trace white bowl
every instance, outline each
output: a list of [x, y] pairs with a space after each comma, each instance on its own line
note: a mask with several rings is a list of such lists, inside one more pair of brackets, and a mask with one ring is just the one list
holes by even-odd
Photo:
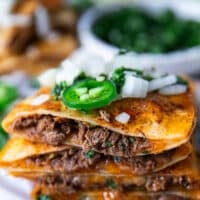
[[[88, 10], [84, 13], [80, 19], [78, 26], [78, 33], [81, 44], [88, 50], [101, 56], [108, 61], [112, 59], [118, 52], [119, 50], [118, 48], [104, 42], [93, 34], [92, 27], [95, 21], [100, 17], [105, 14], [121, 8], [121, 7], [134, 6], [138, 7], [154, 14], [158, 13], [168, 8], [169, 9], [173, 10], [175, 14], [179, 17], [187, 19], [191, 19], [200, 21], [200, 3], [193, 1], [184, 0], [180, 1], [174, 0], [137, 0], [133, 2], [128, 4], [127, 3], [121, 4], [108, 4], [101, 6], [94, 7]], [[153, 54], [151, 53], [139, 53], [133, 52], [134, 60], [133, 65], [144, 67], [156, 67], [163, 71], [171, 73], [188, 73], [190, 74], [200, 72], [200, 46], [195, 46], [195, 47], [183, 50], [180, 50], [168, 53]]]

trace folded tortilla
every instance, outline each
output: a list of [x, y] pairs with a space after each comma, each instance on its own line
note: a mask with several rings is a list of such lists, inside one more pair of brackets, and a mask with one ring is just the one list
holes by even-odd
[[91, 174], [95, 173], [108, 174], [123, 174], [138, 175], [150, 173], [159, 171], [176, 163], [187, 158], [192, 152], [192, 146], [188, 143], [183, 145], [175, 149], [155, 155], [150, 155], [127, 158], [125, 157], [117, 157], [109, 156], [95, 152], [92, 152], [92, 156], [89, 156], [89, 152], [82, 149], [64, 145], [66, 146], [55, 147], [37, 143], [37, 144], [29, 142], [21, 138], [12, 138], [0, 153], [0, 166], [6, 168], [10, 171], [35, 172], [42, 172], [57, 173], [61, 172], [66, 173], [79, 173], [83, 174], [87, 173]]
[[[179, 95], [171, 96], [164, 96], [157, 93], [151, 93], [144, 99], [126, 98], [118, 100], [103, 108], [86, 113], [76, 110], [70, 109], [64, 105], [61, 101], [57, 101], [52, 97], [50, 88], [42, 88], [36, 95], [25, 100], [17, 105], [5, 119], [3, 122], [4, 129], [9, 133], [26, 138], [35, 142], [41, 142], [57, 146], [66, 144], [74, 146], [78, 146], [84, 149], [92, 149], [101, 153], [119, 156], [131, 156], [149, 154], [156, 154], [176, 147], [187, 142], [191, 135], [196, 122], [196, 111], [192, 94], [189, 92]], [[130, 120], [125, 125], [115, 120], [116, 116], [124, 112], [130, 114]], [[50, 99], [39, 104], [33, 103], [39, 99], [43, 95]]]
[[118, 174], [108, 170], [106, 172], [101, 172], [94, 167], [92, 173], [87, 172], [87, 173], [76, 172], [74, 173], [48, 173], [48, 171], [38, 172], [26, 171], [12, 171], [11, 174], [15, 176], [20, 177], [26, 178], [36, 182], [39, 187], [48, 188], [53, 191], [58, 191], [61, 193], [71, 193], [76, 192], [81, 190], [84, 191], [90, 190], [89, 191], [100, 189], [117, 189], [124, 192], [129, 191], [137, 191], [155, 192], [170, 191], [179, 190], [192, 191], [200, 189], [200, 172], [198, 168], [198, 163], [194, 154], [193, 154], [186, 159], [176, 164], [161, 171], [144, 175], [133, 175], [130, 171], [128, 172], [121, 171]]
[[177, 190], [169, 192], [145, 193], [147, 192], [128, 192], [124, 193], [119, 191], [111, 190], [113, 191], [106, 190], [102, 190], [90, 191], [80, 192], [69, 194], [57, 192], [50, 190], [51, 189], [41, 187], [36, 185], [33, 190], [32, 193], [32, 199], [35, 200], [41, 195], [48, 195], [49, 199], [52, 200], [67, 200], [71, 199], [76, 200], [83, 200], [87, 199], [96, 200], [162, 200], [160, 199], [169, 200], [184, 200], [182, 199], [199, 200], [200, 198], [200, 192], [199, 190], [193, 191], [188, 191], [180, 190], [182, 191]]

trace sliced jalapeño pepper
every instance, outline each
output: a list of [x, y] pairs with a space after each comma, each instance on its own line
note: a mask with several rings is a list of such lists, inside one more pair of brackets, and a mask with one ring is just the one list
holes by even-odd
[[4, 110], [11, 102], [15, 100], [18, 96], [17, 88], [16, 88], [13, 86], [8, 85], [4, 83], [0, 82], [0, 111]]
[[65, 105], [71, 108], [77, 109], [80, 110], [90, 110], [98, 108], [105, 106], [109, 104], [116, 98], [117, 94], [116, 88], [112, 81], [106, 80], [101, 82], [91, 78], [92, 79], [87, 79], [83, 81], [78, 82], [73, 85], [65, 90], [64, 89], [63, 96], [63, 101]]

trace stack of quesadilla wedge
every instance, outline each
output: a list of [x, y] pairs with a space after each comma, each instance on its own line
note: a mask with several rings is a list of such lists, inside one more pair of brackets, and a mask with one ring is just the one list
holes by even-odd
[[[0, 163], [1, 167], [7, 168], [11, 174], [35, 181], [35, 187], [32, 194], [33, 199], [40, 199], [44, 198], [56, 200], [66, 200], [71, 199], [75, 200], [86, 199], [104, 200], [155, 199], [200, 199], [200, 177], [197, 166], [195, 154], [190, 141], [196, 120], [196, 111], [194, 103], [194, 98], [190, 90], [182, 94], [174, 95], [163, 95], [156, 92], [150, 93], [144, 98], [121, 98], [104, 107], [85, 112], [69, 108], [60, 100], [56, 100], [52, 95], [52, 88], [44, 87], [33, 96], [24, 100], [15, 107], [3, 121], [3, 127], [12, 137], [0, 154]], [[131, 117], [127, 123], [123, 123], [115, 118], [123, 112], [127, 113]]]

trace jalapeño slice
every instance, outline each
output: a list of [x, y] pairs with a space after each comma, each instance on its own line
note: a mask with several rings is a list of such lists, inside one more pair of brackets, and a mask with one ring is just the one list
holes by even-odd
[[71, 108], [77, 109], [80, 110], [90, 110], [98, 108], [100, 108], [109, 104], [116, 98], [117, 94], [116, 88], [112, 81], [106, 80], [101, 82], [91, 78], [92, 79], [88, 79], [76, 83], [70, 87], [64, 90], [63, 95], [63, 101], [65, 105]]

